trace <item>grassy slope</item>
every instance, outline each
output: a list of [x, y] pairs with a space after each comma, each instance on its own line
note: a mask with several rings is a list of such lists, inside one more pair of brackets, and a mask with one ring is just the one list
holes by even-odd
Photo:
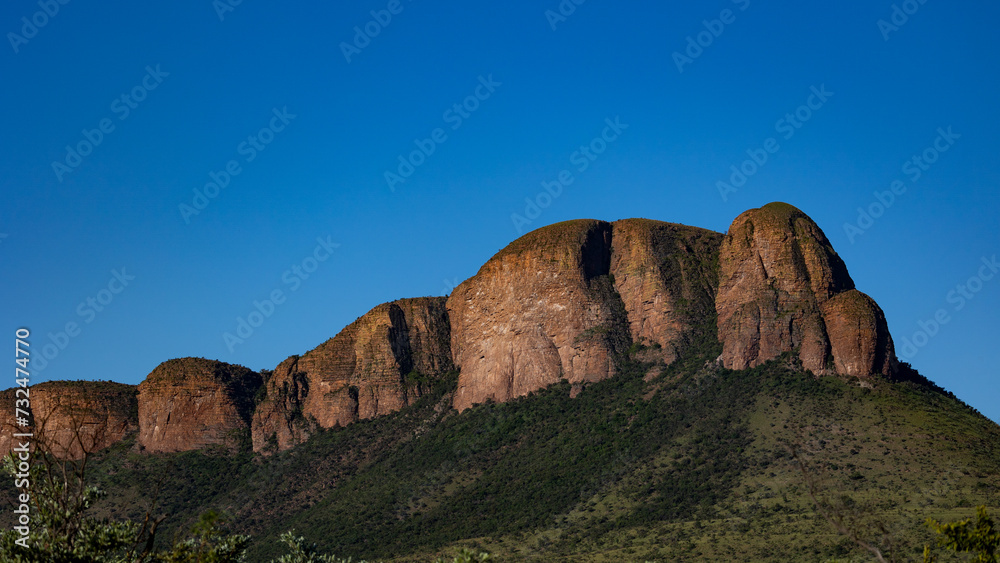
[[245, 454], [233, 457], [210, 452], [152, 456], [130, 453], [126, 442], [104, 454], [93, 470], [111, 493], [98, 509], [114, 517], [135, 517], [157, 489], [159, 511], [172, 515], [162, 537], [169, 539], [209, 506], [232, 513], [233, 529], [255, 535], [251, 561], [269, 560], [281, 531], [292, 528], [338, 555], [415, 561], [458, 545], [478, 545], [514, 560], [564, 561], [815, 561], [835, 558], [869, 560], [816, 516], [786, 444], [794, 444], [804, 455], [830, 501], [857, 517], [863, 530], [881, 521], [912, 553], [931, 539], [923, 519], [968, 517], [977, 503], [1000, 507], [1000, 428], [946, 395], [911, 383], [880, 383], [870, 390], [836, 378], [816, 379], [781, 361], [738, 373], [706, 363], [718, 351], [708, 345], [667, 369], [655, 381], [643, 381], [648, 366], [629, 362], [617, 378], [589, 386], [574, 400], [565, 384], [501, 405], [482, 405], [460, 415], [447, 408], [454, 376], [413, 407], [390, 416], [323, 433], [291, 451], [267, 458]]

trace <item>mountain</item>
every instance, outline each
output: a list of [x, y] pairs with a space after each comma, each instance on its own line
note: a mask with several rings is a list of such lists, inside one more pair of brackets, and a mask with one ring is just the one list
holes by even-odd
[[658, 356], [673, 362], [679, 349], [713, 313], [714, 267], [721, 235], [704, 230], [652, 221], [629, 220], [610, 223], [599, 221], [573, 221], [554, 225], [528, 234], [501, 251], [482, 268], [477, 275], [458, 286], [447, 302], [452, 321], [452, 345], [456, 364], [461, 370], [454, 405], [459, 411], [486, 400], [506, 401], [565, 379], [580, 389], [584, 384], [612, 377], [618, 369], [613, 360], [635, 342], [657, 346]]
[[[458, 545], [478, 545], [513, 560], [564, 561], [810, 561], [863, 554], [818, 517], [810, 491], [876, 542], [884, 528], [907, 555], [931, 540], [924, 519], [963, 517], [973, 505], [1000, 506], [1000, 428], [896, 359], [883, 311], [854, 282], [820, 227], [794, 206], [776, 203], [740, 214], [726, 234], [653, 220], [572, 221], [545, 227], [515, 240], [445, 298], [404, 299], [377, 306], [326, 342], [263, 373], [215, 361], [192, 358], [164, 362], [137, 388], [85, 382], [46, 385], [102, 390], [65, 395], [56, 411], [84, 413], [90, 422], [96, 476], [111, 494], [96, 507], [104, 516], [139, 518], [155, 497], [168, 533], [190, 526], [202, 510], [215, 507], [231, 515], [233, 528], [256, 536], [251, 560], [268, 560], [281, 532], [292, 527], [338, 555], [415, 561]], [[35, 412], [39, 430], [54, 436], [71, 418], [45, 419]]]

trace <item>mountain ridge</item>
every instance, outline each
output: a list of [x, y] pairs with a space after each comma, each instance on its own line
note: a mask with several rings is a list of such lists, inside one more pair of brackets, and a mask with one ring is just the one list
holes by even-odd
[[[247, 438], [257, 453], [288, 449], [315, 432], [394, 412], [411, 403], [442, 374], [457, 368], [461, 376], [452, 406], [460, 411], [485, 401], [506, 401], [567, 379], [574, 395], [584, 386], [616, 375], [616, 359], [632, 346], [645, 346], [644, 358], [669, 365], [678, 359], [678, 349], [709, 333], [723, 345], [718, 362], [736, 370], [755, 366], [795, 350], [806, 368], [819, 375], [895, 378], [899, 366], [883, 312], [871, 298], [857, 291], [846, 267], [819, 226], [795, 206], [776, 202], [740, 214], [726, 233], [649, 219], [573, 220], [542, 227], [512, 241], [446, 297], [400, 299], [374, 307], [329, 340], [260, 374], [234, 364], [216, 363], [212, 369], [237, 372], [248, 381], [239, 389], [210, 389], [215, 383], [203, 378], [198, 390], [184, 379], [204, 371], [207, 360], [188, 358], [165, 361], [138, 387], [139, 418], [127, 421], [139, 428], [138, 447], [152, 451], [179, 451], [223, 444], [236, 449]], [[197, 421], [202, 393], [213, 402], [239, 400], [240, 409], [211, 414], [217, 422]], [[186, 367], [175, 374], [177, 379], [155, 387], [151, 380], [171, 363]], [[172, 424], [182, 438], [161, 439], [172, 410], [192, 412]], [[153, 387], [169, 389], [154, 397]]]

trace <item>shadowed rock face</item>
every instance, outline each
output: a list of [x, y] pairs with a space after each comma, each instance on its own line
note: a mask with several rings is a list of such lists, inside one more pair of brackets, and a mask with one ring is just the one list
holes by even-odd
[[244, 367], [198, 358], [187, 358], [167, 361], [157, 367], [139, 386], [138, 412], [139, 420], [139, 447], [151, 452], [174, 452], [198, 449], [213, 445], [233, 447], [239, 443], [241, 434], [248, 432], [254, 407], [254, 397], [262, 382], [260, 374]]
[[679, 349], [690, 342], [701, 331], [714, 331], [718, 251], [723, 235], [699, 228], [642, 219], [628, 219], [613, 223], [613, 250], [611, 262], [611, 273], [626, 310], [631, 337], [634, 342], [659, 345], [658, 356], [668, 364], [677, 359]]
[[716, 303], [720, 339], [723, 344], [722, 364], [733, 369], [742, 369], [759, 365], [784, 353], [797, 350], [804, 367], [818, 373], [838, 373], [863, 376], [876, 374], [891, 375], [895, 370], [895, 357], [884, 315], [871, 299], [856, 291], [845, 266], [820, 228], [801, 211], [787, 204], [773, 203], [761, 208], [748, 211], [737, 217], [723, 241], [720, 253], [720, 284]]
[[488, 400], [501, 401], [524, 395], [565, 378], [572, 383], [602, 380], [613, 374], [614, 333], [625, 330], [624, 312], [608, 278], [612, 251], [612, 225], [603, 221], [582, 220], [556, 224], [525, 235], [500, 252], [483, 267], [476, 276], [461, 284], [448, 299], [448, 308], [452, 324], [452, 346], [455, 362], [461, 371], [453, 406], [460, 410]]
[[414, 402], [432, 383], [428, 376], [437, 376], [451, 370], [450, 330], [444, 297], [401, 300], [380, 305], [344, 329], [336, 336], [301, 357], [291, 357], [280, 364], [266, 383], [266, 396], [254, 416], [252, 434], [255, 452], [267, 450], [269, 446], [285, 449], [305, 439], [315, 426], [328, 428], [391, 413]]
[[[93, 453], [112, 445], [138, 429], [137, 410], [137, 390], [135, 386], [109, 382], [71, 381], [39, 383], [28, 390], [34, 422], [33, 429], [13, 428], [6, 419], [0, 437], [0, 452], [6, 454], [12, 447], [12, 433], [35, 432], [34, 443], [45, 442], [47, 450], [57, 457], [78, 459], [86, 452]], [[0, 402], [13, 408], [16, 399], [24, 399], [24, 394], [18, 395], [16, 389], [0, 392]]]

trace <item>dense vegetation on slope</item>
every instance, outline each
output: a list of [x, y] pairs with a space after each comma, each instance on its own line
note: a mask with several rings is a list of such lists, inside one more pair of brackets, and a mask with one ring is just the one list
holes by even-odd
[[160, 535], [164, 542], [185, 531], [210, 507], [231, 515], [231, 531], [252, 534], [251, 561], [264, 561], [277, 554], [280, 534], [290, 528], [335, 555], [402, 561], [416, 560], [466, 544], [515, 560], [618, 561], [812, 561], [865, 555], [818, 517], [791, 451], [798, 450], [821, 489], [821, 501], [844, 515], [874, 543], [882, 543], [881, 523], [909, 561], [933, 538], [924, 522], [927, 517], [949, 520], [968, 517], [977, 505], [1000, 506], [1000, 428], [946, 394], [927, 385], [812, 377], [787, 357], [747, 371], [730, 371], [713, 364], [718, 346], [708, 338], [669, 367], [644, 364], [642, 347], [634, 346], [613, 379], [589, 385], [574, 399], [565, 383], [507, 403], [481, 405], [460, 414], [448, 408], [455, 373], [413, 406], [391, 415], [320, 433], [293, 450], [267, 457], [217, 450], [160, 455], [138, 455], [124, 442], [100, 455], [92, 473], [111, 494], [97, 506], [104, 515], [137, 518], [156, 500], [156, 512], [170, 515]]

